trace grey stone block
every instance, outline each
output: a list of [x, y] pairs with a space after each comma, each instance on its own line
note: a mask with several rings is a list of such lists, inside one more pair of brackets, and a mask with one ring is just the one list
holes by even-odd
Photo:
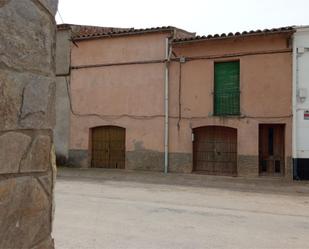
[[[0, 10], [1, 21], [0, 22], [0, 55], [1, 53], [0, 67], [5, 67], [22, 71], [26, 70], [50, 75], [54, 75], [54, 51], [55, 47], [54, 43], [55, 39], [55, 28], [50, 15], [39, 8], [33, 1], [16, 0], [6, 1], [1, 1]], [[56, 1], [48, 0], [50, 6], [56, 6]]]
[[0, 70], [0, 129], [4, 130], [8, 130], [24, 128], [41, 129], [52, 128], [55, 122], [54, 113], [55, 85], [54, 78], [41, 76], [42, 75], [36, 75], [32, 73], [20, 73], [7, 70]]
[[51, 138], [48, 136], [44, 135], [40, 135], [35, 138], [33, 142], [26, 158], [25, 159], [22, 163], [20, 168], [20, 172], [24, 173], [27, 172], [42, 172], [47, 171], [50, 165], [50, 160], [51, 142]]
[[38, 180], [42, 187], [45, 191], [47, 195], [47, 196], [51, 197], [52, 195], [53, 182], [52, 175], [51, 171], [50, 171], [45, 175], [41, 176], [37, 176], [37, 180]]
[[31, 138], [28, 136], [24, 134], [15, 132], [7, 132], [0, 136], [0, 174], [9, 173], [18, 173], [20, 165], [20, 163], [22, 159], [26, 154], [30, 143], [31, 143]]
[[18, 121], [20, 110], [22, 99], [23, 89], [25, 80], [21, 78], [19, 73], [6, 71], [7, 70], [0, 70], [0, 129], [4, 130], [9, 129], [15, 129], [18, 125]]
[[[54, 100], [55, 90], [55, 84], [52, 80], [44, 78], [40, 78], [38, 79], [34, 79], [25, 86], [23, 94], [23, 98], [20, 116], [20, 122], [21, 126], [26, 128], [29, 127], [33, 128], [34, 127], [42, 127], [46, 122], [51, 110], [49, 109], [50, 105]], [[53, 120], [49, 120], [51, 124]]]
[[26, 249], [31, 248], [38, 244], [39, 242], [50, 238], [51, 226], [51, 209], [50, 200], [43, 189], [34, 177], [19, 177], [17, 178], [13, 178], [0, 181], [0, 191], [1, 195], [0, 210], [0, 218], [1, 222], [0, 231], [0, 248], [13, 248]]
[[53, 249], [54, 247], [54, 241], [49, 235], [49, 237], [42, 242], [41, 242], [30, 249]]

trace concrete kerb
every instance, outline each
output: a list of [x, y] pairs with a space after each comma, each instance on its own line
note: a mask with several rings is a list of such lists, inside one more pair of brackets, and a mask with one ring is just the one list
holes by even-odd
[[301, 182], [290, 181], [283, 178], [271, 178], [259, 177], [260, 178], [238, 177], [214, 176], [198, 174], [185, 174], [173, 173], [165, 174], [158, 172], [154, 172], [130, 170], [104, 169], [87, 168], [87, 169], [76, 168], [58, 167], [58, 177], [73, 180], [96, 181], [133, 182], [150, 184], [173, 185], [202, 188], [212, 188], [225, 189], [231, 191], [235, 191], [252, 192], [277, 194], [302, 195], [309, 196], [309, 181]]

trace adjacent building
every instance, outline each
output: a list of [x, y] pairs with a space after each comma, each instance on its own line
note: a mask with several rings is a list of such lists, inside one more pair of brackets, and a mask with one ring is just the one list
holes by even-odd
[[305, 179], [309, 180], [309, 101], [308, 97], [309, 91], [309, 27], [307, 26], [295, 28], [293, 43], [293, 112], [294, 116], [293, 121], [293, 147], [294, 169], [294, 173], [295, 179]]
[[[201, 36], [173, 27], [165, 27], [145, 29], [122, 29], [69, 25], [60, 25], [58, 29], [57, 102], [57, 123], [55, 131], [55, 138], [58, 162], [83, 167], [94, 167], [150, 170], [170, 172], [198, 172], [217, 175], [242, 176], [279, 176], [293, 179], [293, 158], [298, 161], [292, 145], [293, 123], [293, 78], [293, 62], [295, 58], [293, 51], [293, 43], [294, 27], [207, 36]], [[306, 52], [306, 45], [301, 46]]]

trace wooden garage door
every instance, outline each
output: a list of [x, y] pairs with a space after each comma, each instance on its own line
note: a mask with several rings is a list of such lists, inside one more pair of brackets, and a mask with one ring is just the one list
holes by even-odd
[[193, 131], [194, 135], [193, 150], [193, 154], [194, 170], [196, 171], [214, 175], [224, 175], [235, 176], [237, 173], [237, 130], [232, 128], [227, 127], [215, 126], [208, 126], [204, 127], [196, 128]]
[[120, 127], [112, 126], [104, 126], [102, 127], [97, 127], [92, 129], [92, 158], [91, 165], [92, 167], [107, 168], [121, 168], [121, 169], [125, 167], [125, 129]]

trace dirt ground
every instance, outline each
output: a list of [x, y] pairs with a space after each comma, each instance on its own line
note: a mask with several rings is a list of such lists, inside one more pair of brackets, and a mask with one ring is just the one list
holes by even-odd
[[249, 179], [222, 177], [214, 177], [199, 175], [189, 175], [134, 172], [90, 169], [85, 170], [64, 168], [59, 170], [55, 194], [56, 204], [56, 210], [53, 235], [57, 249], [125, 249], [191, 249], [218, 248], [249, 249], [262, 248], [269, 249], [278, 248], [309, 249], [309, 183], [288, 182], [277, 179]]

